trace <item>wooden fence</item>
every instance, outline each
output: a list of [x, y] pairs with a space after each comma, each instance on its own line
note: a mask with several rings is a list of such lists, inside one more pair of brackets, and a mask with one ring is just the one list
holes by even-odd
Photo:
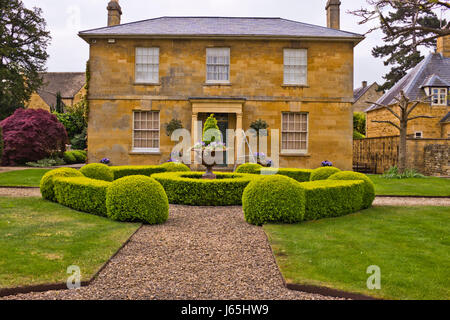
[[399, 136], [390, 136], [386, 137], [379, 137], [354, 140], [353, 143], [353, 167], [354, 171], [369, 173], [380, 173], [385, 171], [398, 163], [399, 141]]

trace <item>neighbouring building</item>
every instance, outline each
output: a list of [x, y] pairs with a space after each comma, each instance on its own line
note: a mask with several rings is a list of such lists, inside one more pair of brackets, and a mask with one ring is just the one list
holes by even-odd
[[[403, 89], [406, 96], [412, 100], [419, 100], [430, 97], [416, 107], [410, 116], [423, 115], [431, 116], [434, 118], [424, 118], [413, 120], [408, 123], [408, 137], [421, 139], [426, 138], [431, 139], [450, 138], [449, 108], [450, 72], [450, 36], [438, 38], [437, 52], [430, 54], [378, 100], [377, 104], [394, 106], [396, 103], [395, 99]], [[381, 137], [399, 135], [398, 130], [389, 124], [372, 122], [372, 120], [388, 120], [398, 123], [398, 121], [387, 109], [376, 105], [373, 105], [366, 110], [367, 114], [367, 137]]]
[[363, 81], [362, 86], [354, 90], [354, 95], [353, 112], [366, 112], [364, 111], [373, 104], [367, 102], [376, 102], [383, 94], [383, 92], [377, 90], [379, 89], [379, 85], [375, 82], [370, 85], [368, 85], [367, 81]]
[[84, 72], [49, 72], [42, 74], [43, 81], [43, 85], [37, 92], [33, 93], [27, 105], [27, 108], [38, 109], [43, 109], [49, 111], [55, 106], [56, 106], [58, 93], [60, 93], [62, 102], [67, 106], [72, 106], [82, 100], [86, 93], [85, 87], [86, 81], [86, 77]]
[[[120, 24], [122, 10], [117, 0], [108, 3], [108, 26], [78, 33], [90, 46], [90, 60], [88, 154], [90, 163], [107, 156], [116, 165], [157, 164], [168, 160], [174, 144], [162, 128], [173, 119], [180, 120], [185, 128], [193, 132], [192, 143], [199, 141], [197, 121], [204, 121], [211, 112], [216, 115], [221, 131], [228, 129], [248, 130], [252, 122], [259, 119], [265, 120], [272, 129], [279, 129], [279, 135], [270, 135], [267, 140], [279, 139], [280, 166], [285, 167], [315, 168], [328, 159], [342, 169], [352, 169], [352, 157], [353, 49], [364, 37], [358, 34], [339, 30], [340, 0], [329, 0], [326, 4], [328, 28], [279, 18], [182, 17], [164, 17], [129, 23]], [[226, 141], [230, 147], [233, 141]]]

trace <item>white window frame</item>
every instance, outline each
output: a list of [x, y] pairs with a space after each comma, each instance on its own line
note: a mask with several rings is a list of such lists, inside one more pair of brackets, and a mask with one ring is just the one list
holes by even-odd
[[[309, 145], [309, 113], [305, 112], [282, 112], [281, 119], [281, 143], [280, 147], [281, 151], [281, 154], [299, 154], [303, 155], [308, 153]], [[283, 134], [288, 133], [296, 132], [298, 131], [290, 131], [286, 130], [285, 129], [283, 123], [284, 123], [283, 118], [285, 114], [295, 114], [306, 115], [306, 145], [306, 149], [283, 149]], [[299, 133], [305, 133], [304, 131], [299, 131], [297, 132]]]
[[[423, 137], [423, 132], [421, 131], [418, 131], [414, 132], [414, 138], [417, 139], [422, 139]], [[418, 135], [419, 133], [419, 137]]]
[[[440, 88], [435, 87], [431, 88], [431, 105], [441, 105], [445, 106], [447, 105], [448, 97], [448, 89], [446, 88]], [[444, 97], [445, 98], [441, 99], [443, 95]], [[437, 91], [436, 93], [434, 92]]]
[[[215, 48], [206, 48], [206, 83], [211, 84], [229, 84], [230, 82], [231, 56], [231, 52], [230, 48], [224, 47], [220, 47]], [[219, 79], [209, 79], [208, 77], [209, 75], [208, 68], [210, 66], [228, 67], [227, 79], [217, 80]], [[217, 56], [223, 57], [228, 57], [228, 59], [227, 64], [223, 63], [209, 63], [209, 57], [212, 57], [219, 57]]]
[[[160, 51], [158, 47], [136, 47], [135, 56], [135, 83], [142, 84], [159, 84], [159, 75], [160, 55]], [[144, 77], [140, 78], [138, 73], [145, 73], [139, 70], [139, 66], [146, 68], [156, 68], [156, 70], [152, 70], [151, 72], [147, 72], [147, 76], [149, 74], [153, 75], [150, 77]], [[143, 60], [139, 61], [141, 56]], [[146, 52], [148, 54], [142, 54]]]
[[[308, 80], [308, 49], [283, 49], [283, 65], [284, 63], [283, 72], [283, 84], [288, 85], [307, 86]], [[296, 73], [298, 74], [298, 78], [288, 76]], [[305, 75], [302, 78], [302, 72]]]
[[[160, 111], [142, 110], [133, 110], [132, 123], [132, 152], [141, 153], [159, 153], [160, 151], [161, 139], [161, 128], [160, 115]], [[142, 112], [154, 113], [158, 113], [158, 129], [141, 129], [141, 131], [157, 131], [158, 133], [158, 147], [156, 148], [149, 148], [135, 147], [135, 133], [138, 129], [135, 129], [135, 117], [136, 113], [144, 113]]]

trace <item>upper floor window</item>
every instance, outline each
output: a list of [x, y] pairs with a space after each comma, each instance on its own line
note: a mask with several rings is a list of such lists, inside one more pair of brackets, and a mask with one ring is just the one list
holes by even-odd
[[133, 114], [133, 151], [142, 152], [159, 152], [160, 142], [160, 126], [159, 111], [134, 111]]
[[307, 144], [308, 128], [308, 113], [288, 112], [282, 114], [282, 139], [281, 153], [307, 153], [308, 143]]
[[432, 95], [431, 99], [432, 105], [447, 105], [447, 88], [432, 88]]
[[230, 79], [230, 48], [207, 48], [207, 70], [206, 83], [229, 83]]
[[136, 48], [136, 57], [135, 78], [136, 83], [159, 83], [159, 48]]
[[284, 49], [284, 84], [289, 85], [307, 85], [307, 49]]

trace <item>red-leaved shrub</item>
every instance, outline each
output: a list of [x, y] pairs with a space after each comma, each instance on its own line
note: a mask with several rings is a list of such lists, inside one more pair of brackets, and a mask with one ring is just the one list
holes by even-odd
[[38, 160], [46, 158], [56, 153], [65, 152], [65, 144], [68, 143], [68, 137], [64, 126], [58, 121], [56, 117], [47, 111], [40, 109], [17, 109], [13, 115], [0, 122], [0, 126], [3, 130], [4, 147], [2, 161], [2, 165], [15, 165]]

